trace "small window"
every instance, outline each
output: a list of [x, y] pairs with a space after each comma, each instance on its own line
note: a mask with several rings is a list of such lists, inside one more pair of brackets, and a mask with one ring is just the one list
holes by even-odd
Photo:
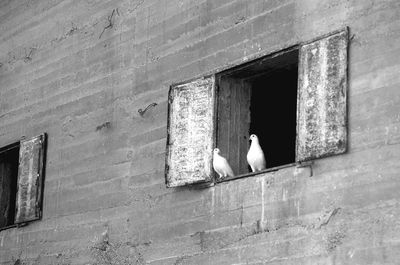
[[265, 57], [252, 62], [221, 73], [217, 75], [218, 85], [217, 135], [216, 144], [230, 163], [233, 170], [236, 174], [245, 174], [251, 172], [246, 157], [249, 146], [249, 135], [256, 134], [267, 159], [267, 169], [295, 162], [296, 132], [297, 92], [298, 68], [298, 48], [293, 49]]
[[343, 153], [347, 151], [347, 64], [348, 30], [347, 28], [306, 43], [302, 43], [293, 47], [255, 60], [215, 74], [171, 86], [169, 93], [168, 131], [166, 164], [166, 183], [169, 188], [193, 184], [218, 182], [212, 168], [213, 148], [218, 147], [231, 166], [235, 175], [246, 176], [250, 171], [246, 158], [249, 147], [249, 134], [256, 134], [266, 157], [266, 169], [274, 168]]
[[19, 141], [18, 143], [4, 147], [5, 148], [0, 149], [0, 228], [2, 228], [14, 224], [15, 210], [16, 197], [17, 187], [18, 169], [19, 149]]
[[41, 135], [0, 148], [0, 230], [20, 224], [40, 219], [42, 210], [42, 195], [44, 171], [45, 145], [46, 134]]

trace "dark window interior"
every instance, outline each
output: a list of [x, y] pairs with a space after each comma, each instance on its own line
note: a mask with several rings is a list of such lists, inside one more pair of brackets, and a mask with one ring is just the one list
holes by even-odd
[[265, 155], [268, 168], [295, 163], [297, 94], [298, 64], [298, 49], [292, 49], [287, 51], [265, 57], [223, 72], [217, 78], [219, 90], [218, 102], [217, 147], [221, 148], [221, 153], [227, 158], [234, 171], [235, 175], [245, 174], [251, 172], [246, 159], [247, 152], [250, 144], [249, 135], [253, 134], [257, 135]]
[[297, 65], [295, 66], [277, 70], [274, 72], [256, 78], [251, 81], [252, 93], [250, 111], [251, 115], [250, 134], [256, 134], [259, 140], [266, 157], [267, 163], [267, 167], [274, 167], [295, 162], [296, 125], [297, 80]]
[[18, 172], [19, 152], [19, 144], [14, 144], [0, 149], [0, 228], [8, 226], [14, 224], [15, 208], [16, 201], [17, 183]]

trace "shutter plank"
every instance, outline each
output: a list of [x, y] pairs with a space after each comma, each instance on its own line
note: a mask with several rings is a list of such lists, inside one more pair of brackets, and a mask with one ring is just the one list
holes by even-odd
[[166, 167], [166, 181], [167, 187], [174, 187], [197, 183], [208, 182], [212, 181], [212, 151], [214, 143], [214, 126], [215, 78], [214, 76], [200, 79], [184, 84], [171, 87], [169, 99], [168, 133]]
[[348, 32], [347, 29], [340, 32], [302, 46], [300, 49], [299, 66], [299, 85], [297, 135], [297, 140], [296, 161], [303, 161], [327, 156], [336, 154], [345, 153], [347, 146], [347, 109], [346, 105], [347, 83], [347, 56]]
[[44, 155], [45, 133], [36, 137], [26, 140], [21, 141], [20, 146], [18, 176], [18, 189], [17, 194], [15, 223], [21, 223], [36, 220], [41, 218], [42, 195], [43, 177]]
[[251, 88], [249, 84], [240, 79], [236, 79], [231, 77], [224, 76], [219, 80], [218, 101], [218, 118], [217, 141], [217, 146], [221, 151], [221, 155], [225, 157], [236, 175], [247, 173], [249, 172], [247, 160], [247, 154], [249, 146], [250, 112]]

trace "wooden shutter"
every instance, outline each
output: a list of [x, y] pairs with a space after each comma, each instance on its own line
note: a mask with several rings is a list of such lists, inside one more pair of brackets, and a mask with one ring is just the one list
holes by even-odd
[[347, 145], [347, 113], [346, 104], [347, 82], [347, 58], [348, 32], [347, 29], [320, 39], [300, 47], [299, 62], [298, 110], [297, 135], [297, 140], [296, 161], [303, 161], [342, 153], [346, 151]]
[[21, 223], [39, 219], [41, 218], [42, 196], [44, 161], [45, 145], [46, 135], [44, 134], [27, 140], [20, 141], [20, 145], [19, 160], [17, 192], [15, 223]]
[[166, 171], [166, 181], [167, 187], [174, 187], [203, 182], [208, 182], [212, 180], [212, 151], [214, 144], [215, 132], [214, 128], [215, 104], [215, 78], [212, 76], [199, 79], [180, 85], [172, 86], [169, 93], [168, 135], [167, 146]]
[[248, 173], [247, 153], [249, 148], [250, 114], [251, 88], [250, 84], [242, 79], [237, 79], [230, 77], [224, 76], [220, 78], [218, 85], [218, 113], [217, 146], [221, 151], [221, 155], [225, 157], [233, 170], [234, 174], [240, 175], [238, 174]]

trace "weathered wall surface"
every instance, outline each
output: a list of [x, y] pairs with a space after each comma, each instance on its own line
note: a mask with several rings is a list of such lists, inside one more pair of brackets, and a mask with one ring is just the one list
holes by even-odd
[[[300, 1], [288, 0], [160, 0], [106, 1], [15, 0], [0, 2], [0, 146], [17, 141], [24, 135], [28, 137], [47, 132], [49, 136], [45, 186], [43, 219], [24, 227], [0, 231], [0, 264], [316, 264], [400, 264], [400, 76], [400, 2], [396, 0], [304, 0]], [[290, 168], [266, 175], [233, 181], [204, 189], [182, 188], [166, 189], [164, 177], [168, 86], [173, 83], [198, 76], [307, 40], [349, 25], [352, 37], [349, 56], [349, 150], [348, 154], [317, 160], [312, 168]], [[137, 111], [154, 102], [159, 104], [141, 116]]]

